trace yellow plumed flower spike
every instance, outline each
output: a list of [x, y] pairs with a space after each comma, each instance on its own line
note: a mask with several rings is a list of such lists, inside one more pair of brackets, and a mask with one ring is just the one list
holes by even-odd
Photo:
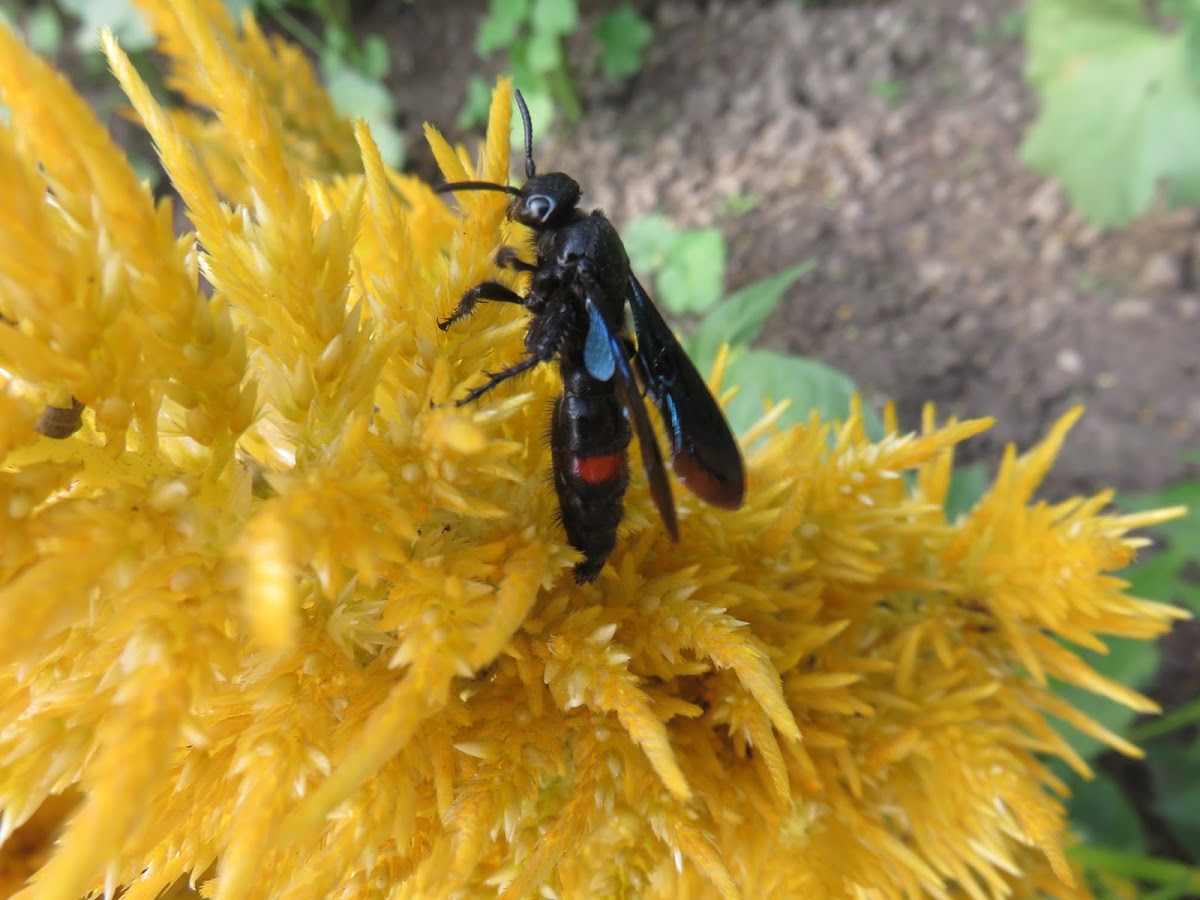
[[[40, 383], [59, 381], [67, 392], [94, 410], [96, 426], [116, 453], [124, 447], [126, 430], [135, 417], [146, 449], [152, 453], [160, 431], [156, 419], [163, 395], [178, 406], [181, 431], [210, 449], [213, 471], [219, 471], [232, 459], [233, 443], [250, 422], [244, 396], [245, 348], [221, 304], [209, 304], [195, 290], [196, 273], [188, 244], [174, 238], [169, 204], [155, 209], [151, 195], [69, 85], [18, 42], [11, 31], [0, 29], [0, 86], [14, 121], [42, 168], [42, 175], [30, 171], [31, 159], [3, 167], [24, 183], [12, 185], [28, 228], [0, 243], [0, 261], [8, 283], [2, 313], [20, 328], [3, 330], [4, 354], [25, 371], [35, 364]], [[59, 355], [20, 356], [19, 335], [41, 334], [60, 348]], [[52, 209], [41, 203], [41, 191], [52, 190], [57, 202]]]
[[[258, 91], [278, 117], [279, 126], [286, 135], [284, 154], [305, 174], [329, 177], [358, 169], [361, 165], [349, 122], [337, 113], [331, 100], [319, 87], [318, 79], [302, 49], [277, 38], [267, 38], [249, 13], [242, 19], [240, 32], [220, 0], [197, 0], [190, 11], [156, 0], [136, 0], [136, 4], [152, 25], [173, 68], [164, 81], [199, 110], [220, 110], [226, 100], [221, 82], [210, 80], [208, 68], [191, 51], [196, 32], [188, 31], [196, 13], [203, 18], [205, 35], [212, 34], [236, 65], [254, 74]], [[236, 134], [204, 112], [176, 108], [169, 113], [175, 126], [197, 152], [213, 182], [225, 199], [245, 205], [254, 203], [250, 185], [245, 181]]]
[[[1136, 749], [1050, 690], [1054, 678], [1147, 712], [1153, 703], [1092, 670], [1077, 650], [1103, 651], [1110, 637], [1154, 639], [1181, 613], [1129, 595], [1116, 573], [1143, 543], [1127, 533], [1182, 513], [1105, 514], [1109, 494], [1047, 505], [1033, 499], [1077, 412], [1026, 455], [1008, 452], [990, 493], [955, 523], [943, 514], [956, 448], [990, 421], [938, 422], [931, 406], [918, 434], [902, 434], [890, 409], [883, 438], [871, 441], [857, 400], [845, 422], [780, 427], [781, 403], [744, 435], [749, 488], [744, 509], [725, 513], [678, 492], [680, 542], [669, 541], [640, 472], [633, 473], [616, 551], [594, 584], [574, 584], [575, 554], [556, 525], [545, 417], [562, 384], [547, 365], [463, 408], [453, 401], [523, 353], [529, 315], [511, 304], [488, 304], [448, 334], [436, 326], [471, 286], [491, 279], [520, 290], [528, 277], [496, 269], [500, 246], [530, 254], [528, 231], [505, 220], [506, 196], [479, 191], [446, 196], [384, 165], [367, 125], [338, 118], [299, 51], [229, 18], [218, 0], [140, 0], [191, 111], [160, 106], [110, 34], [102, 45], [196, 230], [179, 237], [79, 98], [8, 31], [0, 29], [0, 88], [13, 116], [0, 141], [0, 616], [0, 895], [61, 900], [107, 891], [146, 900], [196, 884], [210, 897], [640, 896], [737, 897], [1088, 896], [1065, 854], [1069, 839], [1051, 756], [1088, 771], [1053, 725], [1060, 719], [1128, 754]], [[426, 129], [446, 179], [508, 182], [512, 89], [503, 79], [494, 94], [486, 142], [476, 157]], [[47, 408], [77, 421], [45, 428]]]
[[[209, 252], [207, 272], [219, 297], [271, 327], [255, 335], [256, 340], [270, 342], [271, 358], [264, 357], [263, 400], [292, 422], [303, 425], [310, 444], [329, 445], [337, 433], [319, 426], [322, 421], [339, 431], [351, 409], [347, 407], [344, 384], [340, 396], [324, 397], [328, 384], [359, 360], [348, 350], [358, 347], [369, 370], [361, 373], [365, 386], [375, 384], [377, 373], [390, 348], [388, 339], [360, 332], [354, 310], [346, 305], [350, 246], [354, 236], [341, 223], [358, 219], [361, 194], [349, 198], [350, 208], [328, 217], [314, 235], [312, 203], [286, 164], [280, 131], [249, 74], [234, 65], [191, 3], [176, 4], [185, 33], [192, 35], [199, 64], [219, 83], [238, 86], [223, 93], [225, 103], [216, 109], [228, 128], [255, 150], [246, 163], [252, 193], [256, 198], [255, 221], [231, 232], [227, 215], [216, 206], [215, 194], [206, 184], [194, 184], [195, 192], [182, 191], [190, 208], [205, 211], [196, 221], [198, 237]], [[178, 139], [129, 65], [108, 38], [106, 45], [116, 71], [159, 146], [169, 173], [176, 174], [167, 150], [179, 148]], [[200, 181], [193, 159], [186, 159], [177, 167], [191, 176], [182, 183]], [[350, 391], [360, 408], [370, 400], [365, 390]], [[263, 282], [267, 273], [274, 275], [273, 283]]]

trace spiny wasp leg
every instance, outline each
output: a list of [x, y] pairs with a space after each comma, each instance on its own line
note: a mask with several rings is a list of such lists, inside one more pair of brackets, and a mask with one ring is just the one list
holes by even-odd
[[547, 361], [538, 356], [530, 356], [507, 368], [495, 373], [483, 373], [488, 376], [488, 381], [479, 387], [472, 390], [456, 402], [456, 406], [463, 406], [477, 399], [497, 386], [507, 380], [533, 368], [545, 361]]
[[481, 283], [465, 292], [457, 306], [448, 318], [439, 320], [438, 327], [443, 331], [448, 330], [451, 325], [471, 314], [477, 303], [484, 301], [506, 302], [524, 305], [525, 299], [521, 296], [507, 287], [497, 282], [488, 282]]

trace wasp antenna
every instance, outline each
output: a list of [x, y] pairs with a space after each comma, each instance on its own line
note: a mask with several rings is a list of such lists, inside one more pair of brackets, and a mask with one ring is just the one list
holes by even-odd
[[520, 190], [512, 186], [480, 181], [463, 181], [444, 184], [434, 189], [435, 193], [445, 193], [459, 191], [477, 190], [503, 192], [516, 196], [520, 196]]
[[515, 97], [522, 119], [524, 130], [526, 174], [526, 178], [533, 178], [536, 174], [532, 153], [532, 127], [530, 114], [524, 98], [518, 88], [515, 92]]

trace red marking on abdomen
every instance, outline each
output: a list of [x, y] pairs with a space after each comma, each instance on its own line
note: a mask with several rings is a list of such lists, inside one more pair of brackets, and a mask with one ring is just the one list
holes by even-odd
[[573, 472], [587, 484], [602, 484], [611, 481], [623, 472], [626, 462], [626, 454], [622, 452], [611, 454], [586, 457], [573, 457], [572, 464]]

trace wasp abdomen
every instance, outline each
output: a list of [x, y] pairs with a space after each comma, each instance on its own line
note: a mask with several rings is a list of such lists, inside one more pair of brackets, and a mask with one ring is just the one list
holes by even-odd
[[612, 382], [602, 382], [589, 375], [585, 368], [563, 368], [563, 394], [555, 403], [551, 432], [551, 444], [554, 463], [554, 479], [563, 525], [569, 541], [585, 558], [575, 568], [575, 579], [581, 583], [594, 581], [615, 546], [617, 529], [623, 517], [623, 497], [629, 481], [627, 453], [631, 432]]

